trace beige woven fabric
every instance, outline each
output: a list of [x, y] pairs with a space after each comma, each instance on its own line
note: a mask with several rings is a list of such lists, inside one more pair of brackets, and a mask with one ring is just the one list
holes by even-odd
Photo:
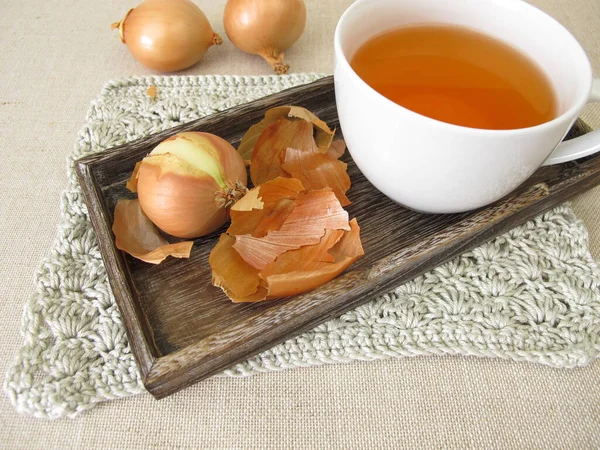
[[[307, 369], [260, 375], [247, 379], [212, 379], [159, 402], [146, 395], [101, 405], [74, 421], [44, 422], [17, 415], [6, 398], [0, 397], [0, 448], [146, 448], [150, 447], [225, 448], [355, 448], [508, 447], [587, 448], [600, 446], [600, 363], [567, 372], [524, 363], [451, 357], [445, 358], [420, 358]], [[32, 274], [54, 238], [60, 192], [66, 187], [65, 160], [84, 121], [89, 102], [108, 79], [152, 73], [137, 64], [107, 27], [137, 1], [63, 2], [57, 0], [22, 2], [0, 1], [0, 183], [0, 309], [3, 334], [0, 344], [0, 369], [2, 374], [21, 342], [19, 327], [22, 305], [32, 291]], [[307, 1], [309, 20], [305, 35], [287, 55], [294, 71], [330, 73], [332, 62], [331, 42], [336, 20], [351, 0]], [[557, 18], [576, 34], [591, 58], [596, 75], [600, 77], [600, 3], [596, 0], [538, 0], [534, 3]], [[270, 72], [261, 60], [237, 52], [227, 40], [221, 48], [210, 50], [202, 64], [181, 74], [261, 74]], [[600, 258], [600, 188], [576, 198], [575, 210], [590, 228], [592, 254]], [[218, 32], [224, 31], [221, 22], [224, 1], [197, 0]], [[588, 108], [583, 117], [594, 127], [600, 127], [600, 106]]]

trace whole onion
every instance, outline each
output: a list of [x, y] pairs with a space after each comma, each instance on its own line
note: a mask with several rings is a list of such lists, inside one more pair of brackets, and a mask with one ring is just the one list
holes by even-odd
[[306, 8], [303, 0], [228, 0], [224, 13], [224, 26], [229, 39], [240, 49], [245, 52], [262, 56], [273, 68], [277, 74], [288, 73], [289, 65], [283, 63], [284, 51], [297, 41], [304, 31], [306, 20]]
[[222, 226], [229, 218], [229, 208], [246, 193], [247, 174], [244, 162], [238, 153], [227, 141], [213, 134], [197, 132], [182, 132], [160, 143], [147, 157], [142, 160], [134, 174], [139, 202], [143, 211], [154, 224], [165, 232], [176, 237], [193, 238], [208, 234]]
[[131, 9], [121, 21], [113, 24], [112, 29], [118, 28], [122, 42], [127, 45], [130, 51], [137, 60], [146, 66], [157, 71], [169, 72], [182, 70], [196, 64], [204, 55], [210, 46], [222, 44], [222, 38], [213, 31], [211, 26], [203, 12], [192, 2], [188, 0], [146, 0], [137, 7]]

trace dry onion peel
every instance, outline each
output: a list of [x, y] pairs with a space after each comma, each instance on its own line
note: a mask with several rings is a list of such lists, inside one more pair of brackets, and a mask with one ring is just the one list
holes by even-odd
[[167, 233], [178, 237], [193, 238], [205, 235], [216, 230], [228, 220], [230, 207], [245, 194], [247, 178], [244, 162], [232, 146], [220, 137], [208, 133], [184, 132], [176, 135], [160, 143], [134, 170], [135, 183], [131, 179], [127, 186], [137, 191], [141, 207], [153, 223]]
[[[232, 224], [212, 250], [209, 260], [213, 275], [213, 284], [221, 288], [235, 302], [259, 301], [293, 295], [313, 289], [337, 276], [363, 254], [358, 227], [355, 219], [349, 222], [347, 215], [331, 191], [327, 190], [317, 191], [300, 190], [294, 197], [283, 195], [277, 200], [274, 196], [268, 198], [269, 190], [288, 190], [287, 194], [297, 189], [299, 180], [278, 178], [250, 190], [247, 195], [250, 200], [240, 199], [242, 208], [232, 207]], [[294, 207], [290, 212], [286, 206], [280, 220], [273, 220], [273, 213], [282, 203], [287, 205], [292, 200]], [[264, 222], [268, 222], [267, 231], [262, 237], [256, 237], [254, 231], [262, 226]], [[247, 234], [237, 235], [231, 232], [236, 229], [244, 229]], [[255, 230], [248, 230], [250, 222]], [[266, 199], [260, 195], [264, 189]]]
[[227, 35], [237, 48], [245, 52], [262, 56], [278, 74], [288, 73], [289, 66], [283, 62], [284, 53], [303, 33], [306, 22], [306, 10], [303, 0], [228, 0], [224, 13], [223, 22]]
[[287, 147], [302, 149], [310, 148], [310, 151], [317, 151], [313, 136], [311, 124], [302, 120], [289, 120], [282, 118], [267, 127], [260, 136], [254, 149], [251, 160], [250, 169], [251, 179], [255, 186], [264, 183], [277, 177], [286, 177], [287, 175], [281, 167]]
[[334, 133], [325, 123], [309, 110], [295, 106], [285, 106], [270, 109], [266, 112], [263, 120], [250, 128], [241, 141], [238, 151], [245, 160], [251, 159], [250, 172], [253, 183], [258, 185], [277, 177], [292, 177], [300, 180], [307, 189], [312, 190], [331, 188], [343, 206], [349, 205], [350, 201], [346, 194], [352, 184], [347, 173], [347, 165], [339, 159], [345, 151], [345, 144], [343, 140], [332, 141]]
[[116, 203], [112, 229], [115, 236], [115, 243], [118, 248], [143, 261], [154, 264], [159, 264], [167, 257], [188, 258], [193, 245], [192, 241], [179, 242], [171, 244], [161, 236], [157, 228], [143, 212], [137, 200], [121, 200]]
[[266, 235], [258, 238], [250, 234], [237, 235], [234, 247], [246, 262], [256, 268], [261, 270], [279, 256], [287, 251], [297, 249], [303, 246], [317, 244], [327, 229], [349, 230], [348, 219], [348, 214], [341, 206], [334, 194], [329, 190], [302, 192], [294, 201], [295, 206], [282, 222], [279, 229], [270, 229]]
[[[261, 237], [271, 230], [278, 230], [295, 206], [295, 198], [305, 189], [299, 180], [292, 179], [278, 178], [269, 183], [262, 185], [260, 189], [252, 189], [230, 209], [230, 213], [232, 220], [228, 230], [231, 235], [237, 235], [250, 234], [256, 237]], [[244, 214], [250, 210], [253, 214]]]
[[292, 177], [300, 180], [307, 189], [316, 190], [330, 187], [340, 202], [342, 206], [346, 206], [351, 203], [345, 193], [350, 189], [351, 183], [347, 170], [347, 164], [327, 154], [303, 151], [298, 149], [288, 148], [285, 153], [284, 162], [280, 167]]
[[334, 133], [325, 122], [320, 119], [312, 112], [304, 108], [296, 106], [291, 106], [287, 116], [302, 119], [313, 124], [317, 129], [315, 141], [321, 152], [325, 152], [329, 147], [332, 141]]
[[217, 287], [221, 288], [226, 295], [235, 302], [253, 302], [264, 300], [268, 291], [258, 275], [258, 271], [246, 263], [233, 247], [236, 238], [224, 232], [211, 252], [209, 259], [210, 265], [212, 269], [212, 284]]
[[[331, 243], [330, 235], [323, 236], [321, 248], [302, 248], [282, 255], [281, 259], [286, 261], [279, 263], [279, 267], [268, 268], [268, 269], [281, 271], [268, 276], [269, 271], [264, 271], [263, 276], [266, 276], [268, 289], [266, 298], [279, 298], [285, 296], [296, 295], [313, 289], [339, 276], [342, 272], [363, 255], [364, 251], [360, 242], [360, 231], [356, 219], [352, 219], [349, 223], [352, 230], [344, 233], [338, 242], [325, 255], [323, 250]], [[338, 234], [332, 234], [333, 239], [337, 239]], [[286, 268], [294, 269], [285, 273]], [[333, 257], [333, 262], [329, 260]], [[309, 263], [314, 261], [314, 265]]]
[[142, 161], [138, 161], [135, 165], [131, 175], [129, 179], [126, 184], [126, 188], [130, 191], [134, 193], [137, 193], [137, 180], [139, 169], [141, 165]]
[[111, 25], [111, 29], [119, 29], [119, 34], [122, 42], [126, 44], [133, 55], [139, 62], [152, 69], [167, 72], [182, 70], [196, 64], [204, 55], [210, 46], [222, 44], [222, 38], [213, 31], [204, 13], [192, 2], [188, 0], [146, 0], [137, 7], [128, 11], [122, 20]]
[[346, 145], [344, 140], [342, 139], [337, 139], [339, 140], [332, 141], [332, 142], [327, 152], [327, 155], [331, 158], [335, 159], [339, 159], [344, 153], [346, 149]]
[[147, 90], [146, 92], [149, 98], [153, 99], [154, 100], [156, 98], [157, 94], [157, 89], [155, 85], [150, 85]]
[[244, 160], [250, 161], [255, 146], [261, 134], [268, 126], [285, 117], [302, 119], [311, 123], [317, 127], [317, 144], [321, 152], [326, 152], [328, 147], [332, 140], [334, 133], [325, 122], [320, 119], [310, 111], [304, 108], [296, 106], [283, 106], [270, 109], [266, 111], [265, 116], [260, 122], [250, 127], [243, 137], [238, 149], [238, 151]]

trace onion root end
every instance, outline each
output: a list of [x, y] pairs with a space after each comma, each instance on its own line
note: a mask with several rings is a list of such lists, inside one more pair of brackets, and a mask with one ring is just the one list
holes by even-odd
[[215, 45], [221, 45], [223, 41], [222, 37], [217, 33], [214, 33], [212, 39], [212, 44]]

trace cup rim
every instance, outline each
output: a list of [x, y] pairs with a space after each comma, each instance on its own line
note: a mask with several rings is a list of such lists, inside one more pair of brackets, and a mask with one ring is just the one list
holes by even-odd
[[485, 0], [496, 5], [503, 6], [509, 3], [516, 6], [529, 9], [560, 28], [568, 35], [583, 58], [589, 86], [585, 95], [581, 94], [566, 111], [549, 121], [531, 127], [508, 129], [496, 129], [474, 128], [453, 124], [435, 119], [413, 111], [389, 99], [367, 84], [352, 68], [342, 48], [341, 41], [342, 28], [347, 19], [359, 6], [370, 1], [368, 0], [357, 0], [346, 9], [337, 23], [334, 35], [334, 55], [336, 59], [335, 64], [342, 64], [344, 69], [349, 72], [353, 80], [366, 88], [379, 99], [393, 108], [398, 108], [403, 111], [419, 117], [439, 126], [445, 127], [456, 131], [492, 134], [503, 134], [520, 133], [548, 129], [566, 120], [575, 120], [582, 109], [588, 103], [592, 87], [593, 73], [589, 58], [579, 42], [570, 31], [553, 17], [544, 11], [522, 0]]

